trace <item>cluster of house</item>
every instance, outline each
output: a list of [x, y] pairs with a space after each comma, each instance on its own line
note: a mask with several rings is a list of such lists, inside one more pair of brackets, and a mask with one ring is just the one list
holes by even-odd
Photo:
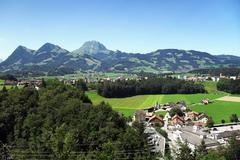
[[98, 81], [102, 82], [105, 81], [109, 81], [114, 82], [120, 80], [120, 81], [125, 80], [126, 81], [131, 80], [135, 80], [139, 81], [143, 79], [148, 79], [148, 77], [136, 77], [135, 75], [135, 78], [133, 74], [133, 77], [129, 78], [130, 77], [121, 76], [113, 78], [109, 77], [103, 78]]
[[187, 140], [189, 147], [193, 150], [194, 150], [204, 141], [207, 148], [207, 149], [212, 148], [219, 147], [217, 146], [228, 144], [229, 139], [234, 136], [236, 136], [239, 140], [240, 136], [240, 125], [238, 124], [233, 124], [229, 125], [216, 127], [209, 129], [203, 127], [197, 126], [184, 126], [180, 128], [173, 130], [172, 131], [172, 135], [170, 139], [175, 142], [179, 140], [183, 142]]
[[[228, 124], [211, 128], [206, 128], [208, 117], [206, 114], [193, 111], [186, 112], [184, 109], [184, 116], [175, 115], [171, 117], [168, 111], [163, 118], [163, 116], [155, 115], [156, 111], [160, 110], [162, 106], [157, 103], [154, 106], [145, 110], [137, 110], [133, 117], [133, 121], [135, 121], [146, 124], [145, 131], [144, 131], [148, 136], [148, 140], [150, 147], [151, 145], [152, 152], [158, 152], [164, 155], [165, 151], [165, 147], [166, 143], [171, 143], [171, 147], [175, 149], [179, 147], [177, 141], [185, 142], [186, 141], [191, 149], [194, 150], [204, 141], [205, 145], [207, 149], [212, 148], [218, 147], [218, 146], [227, 144], [230, 137], [235, 136], [240, 140], [240, 124]], [[161, 134], [156, 131], [155, 127], [160, 127], [168, 133], [168, 139], [164, 138]], [[180, 104], [185, 104], [183, 103], [177, 103]]]
[[42, 80], [20, 80], [17, 82], [17, 86], [23, 85], [28, 86], [34, 86], [37, 87], [35, 86], [40, 87], [42, 84]]
[[240, 79], [240, 77], [238, 76], [225, 76], [221, 74], [218, 76], [190, 76], [182, 75], [178, 75], [177, 78], [180, 79], [188, 81], [195, 81], [193, 82], [201, 81], [199, 82], [209, 80], [216, 81], [216, 82], [223, 78], [228, 79], [234, 79], [232, 80]]
[[205, 127], [208, 120], [208, 116], [205, 114], [192, 111], [188, 112], [185, 112], [184, 116], [174, 115], [172, 118], [167, 111], [166, 115], [164, 117], [154, 114], [154, 112], [150, 112], [143, 110], [138, 110], [133, 117], [133, 121], [136, 121], [140, 123], [145, 123], [149, 126], [156, 126], [156, 122], [157, 123], [158, 123], [157, 125], [164, 126], [164, 124], [166, 124], [168, 128], [180, 128], [184, 125], [193, 126], [193, 125], [203, 127]]
[[37, 79], [35, 80], [16, 80], [18, 81], [10, 80], [6, 80], [4, 84], [4, 85], [13, 86], [29, 86], [40, 87], [42, 84], [42, 80], [37, 80]]
[[69, 85], [75, 85], [77, 81], [78, 80], [72, 79], [68, 79], [70, 80], [62, 80], [63, 83]]
[[182, 109], [180, 110], [185, 111], [187, 108], [186, 103], [183, 101], [178, 101], [180, 102], [172, 103], [174, 102], [168, 103], [166, 103], [162, 105], [160, 103], [156, 102], [156, 104], [151, 107], [150, 107], [146, 109], [144, 109], [145, 111], [150, 113], [152, 112], [165, 111], [169, 111], [173, 108], [177, 108], [175, 107]]

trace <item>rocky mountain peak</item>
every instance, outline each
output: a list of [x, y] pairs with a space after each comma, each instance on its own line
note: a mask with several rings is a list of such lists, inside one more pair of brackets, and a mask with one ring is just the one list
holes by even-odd
[[83, 44], [80, 48], [72, 52], [75, 54], [80, 54], [78, 55], [87, 54], [92, 55], [102, 51], [106, 51], [107, 49], [103, 44], [97, 41], [93, 41], [95, 40], [91, 41], [88, 41]]

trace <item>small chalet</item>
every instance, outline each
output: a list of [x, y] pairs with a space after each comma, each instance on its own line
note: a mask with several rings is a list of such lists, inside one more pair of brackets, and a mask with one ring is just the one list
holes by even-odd
[[172, 125], [181, 125], [181, 127], [184, 123], [184, 118], [179, 116], [176, 114], [176, 115], [172, 117]]
[[198, 118], [199, 114], [200, 113], [196, 112], [192, 111], [193, 112], [187, 112], [186, 115], [185, 120], [189, 119], [192, 120], [196, 120]]
[[206, 114], [202, 113], [198, 116], [198, 121], [205, 123], [207, 123], [208, 119], [208, 116]]
[[210, 103], [209, 99], [204, 99], [200, 101], [202, 102], [201, 103], [205, 105], [209, 104]]
[[164, 122], [163, 118], [157, 115], [155, 115], [151, 117], [148, 121], [149, 124], [154, 125], [157, 123], [161, 125], [159, 126], [164, 126]]
[[199, 127], [205, 127], [206, 125], [206, 123], [199, 121], [192, 121], [193, 125]]

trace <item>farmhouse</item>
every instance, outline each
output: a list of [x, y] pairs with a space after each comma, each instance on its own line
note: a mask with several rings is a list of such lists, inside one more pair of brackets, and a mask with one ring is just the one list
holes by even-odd
[[186, 108], [186, 103], [183, 101], [175, 103], [169, 103], [163, 104], [162, 109], [168, 111], [169, 111], [173, 108], [178, 107], [179, 108], [183, 111], [185, 111], [187, 107]]
[[201, 103], [205, 105], [209, 104], [210, 103], [209, 99], [204, 99], [200, 101], [202, 102]]
[[199, 113], [197, 112], [191, 111], [193, 112], [187, 112], [185, 116], [185, 120], [190, 119], [190, 120], [194, 120], [198, 119]]
[[155, 115], [151, 117], [148, 121], [148, 123], [154, 126], [157, 124], [160, 124], [160, 126], [164, 126], [164, 122], [163, 118], [157, 115]]
[[205, 127], [206, 125], [206, 123], [199, 121], [192, 121], [192, 123], [194, 126]]
[[171, 120], [172, 125], [178, 125], [182, 126], [184, 123], [184, 118], [179, 116], [176, 114], [176, 115], [172, 117], [172, 122]]

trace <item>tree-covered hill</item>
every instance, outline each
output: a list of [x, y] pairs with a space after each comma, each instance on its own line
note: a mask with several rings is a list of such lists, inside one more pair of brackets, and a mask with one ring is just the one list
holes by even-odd
[[7, 156], [16, 159], [52, 159], [56, 160], [93, 159], [134, 159], [134, 157], [144, 157], [144, 159], [152, 159], [146, 140], [146, 135], [143, 134], [143, 126], [137, 123], [130, 128], [126, 123], [126, 119], [118, 113], [114, 111], [108, 104], [102, 103], [97, 106], [93, 106], [90, 99], [80, 90], [74, 87], [65, 85], [57, 80], [52, 80], [47, 82], [45, 86], [38, 91], [31, 87], [27, 87], [22, 89], [4, 90], [0, 92], [0, 145], [5, 147], [1, 149], [1, 156]]

